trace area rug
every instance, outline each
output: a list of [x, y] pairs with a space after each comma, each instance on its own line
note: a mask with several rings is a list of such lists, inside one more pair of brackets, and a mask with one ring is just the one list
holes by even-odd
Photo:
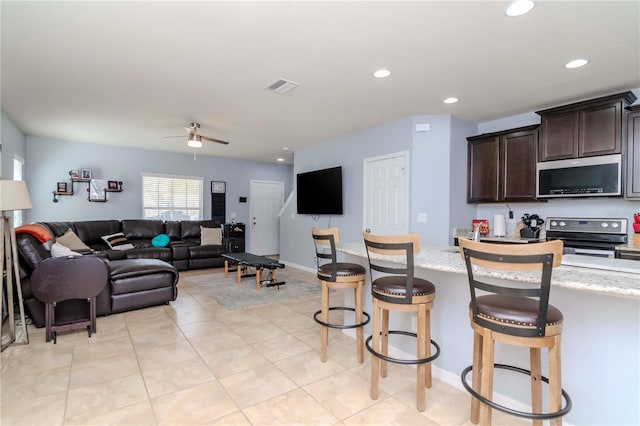
[[255, 277], [247, 277], [242, 279], [240, 284], [237, 283], [237, 274], [231, 271], [226, 279], [223, 272], [191, 276], [183, 278], [196, 286], [203, 292], [213, 298], [226, 308], [232, 310], [285, 301], [291, 301], [312, 296], [320, 297], [321, 287], [317, 281], [306, 281], [288, 274], [285, 270], [278, 270], [277, 275], [278, 281], [283, 281], [287, 284], [278, 287], [263, 287], [257, 292], [255, 286]]

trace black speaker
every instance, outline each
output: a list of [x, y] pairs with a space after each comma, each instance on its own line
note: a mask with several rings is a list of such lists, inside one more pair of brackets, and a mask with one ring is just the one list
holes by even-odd
[[227, 242], [227, 252], [245, 252], [245, 225], [241, 223], [236, 224], [225, 224], [223, 228], [223, 235]]

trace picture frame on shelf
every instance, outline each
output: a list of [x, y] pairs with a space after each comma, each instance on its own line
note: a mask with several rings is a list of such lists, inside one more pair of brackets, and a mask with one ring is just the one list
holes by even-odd
[[71, 178], [72, 179], [76, 179], [80, 177], [79, 171], [77, 170], [71, 170], [70, 169], [69, 174]]
[[58, 182], [57, 185], [57, 192], [66, 193], [68, 192], [67, 182]]
[[88, 199], [90, 201], [99, 201], [103, 202], [106, 201], [106, 191], [108, 187], [108, 184], [106, 180], [92, 179], [89, 184], [89, 188]]
[[107, 185], [108, 190], [118, 190], [118, 182], [114, 180], [109, 180], [108, 183], [108, 187]]
[[89, 179], [89, 181], [92, 177], [92, 170], [90, 169], [82, 169], [81, 172], [81, 178], [84, 179]]

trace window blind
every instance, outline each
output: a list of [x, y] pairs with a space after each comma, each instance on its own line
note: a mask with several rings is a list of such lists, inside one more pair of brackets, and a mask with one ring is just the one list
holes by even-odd
[[202, 219], [203, 178], [180, 176], [171, 176], [143, 173], [142, 177], [143, 199], [143, 217], [147, 219], [164, 220], [198, 220]]

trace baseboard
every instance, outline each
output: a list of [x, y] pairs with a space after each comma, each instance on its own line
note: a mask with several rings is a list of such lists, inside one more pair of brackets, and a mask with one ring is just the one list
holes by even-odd
[[309, 272], [315, 275], [317, 271], [317, 269], [316, 268], [312, 268], [300, 265], [290, 262], [286, 262], [282, 261], [284, 262], [280, 262], [285, 264], [285, 267], [288, 267], [302, 270], [308, 272]]

